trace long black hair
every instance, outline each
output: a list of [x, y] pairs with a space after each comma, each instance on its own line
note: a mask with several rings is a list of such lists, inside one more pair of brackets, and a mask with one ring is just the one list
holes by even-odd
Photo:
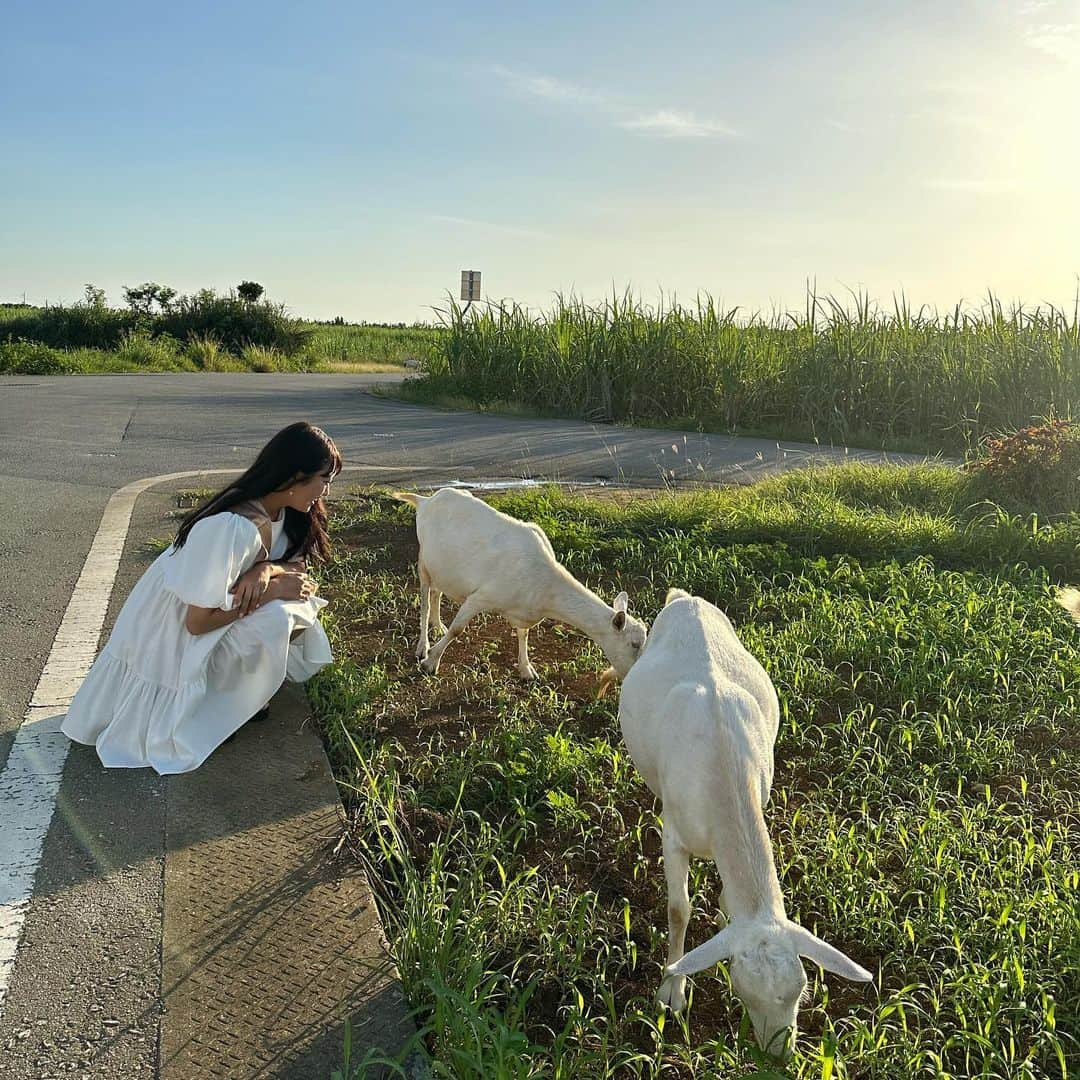
[[[341, 456], [333, 441], [324, 431], [306, 422], [297, 422], [282, 429], [265, 445], [250, 468], [238, 479], [197, 507], [183, 519], [174, 542], [175, 550], [183, 546], [191, 529], [198, 521], [243, 503], [283, 489], [298, 479], [309, 479], [317, 474], [337, 475], [343, 466]], [[286, 506], [284, 528], [289, 543], [284, 557], [287, 561], [297, 556], [312, 557], [318, 562], [326, 559], [330, 552], [325, 505], [320, 497], [306, 513]]]

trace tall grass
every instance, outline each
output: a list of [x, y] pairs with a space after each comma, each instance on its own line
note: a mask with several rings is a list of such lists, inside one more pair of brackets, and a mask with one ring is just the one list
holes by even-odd
[[479, 403], [508, 402], [599, 421], [690, 420], [712, 429], [795, 431], [823, 439], [845, 441], [855, 434], [873, 433], [883, 439], [921, 437], [941, 446], [963, 446], [987, 432], [1018, 426], [1053, 411], [1066, 416], [1080, 404], [1080, 313], [1045, 307], [1007, 309], [992, 295], [977, 313], [959, 307], [943, 315], [896, 301], [891, 311], [878, 310], [865, 296], [856, 296], [853, 307], [809, 292], [805, 311], [795, 314], [747, 317], [703, 295], [692, 307], [673, 303], [650, 308], [628, 294], [594, 305], [560, 295], [551, 311], [535, 314], [516, 304], [492, 305], [465, 313], [453, 302], [445, 315], [447, 328], [429, 354], [426, 383], [415, 392], [465, 397]]

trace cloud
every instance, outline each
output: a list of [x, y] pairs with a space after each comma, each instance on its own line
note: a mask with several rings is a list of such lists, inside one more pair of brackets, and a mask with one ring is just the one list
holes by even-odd
[[600, 115], [608, 119], [621, 129], [641, 135], [668, 138], [698, 138], [736, 135], [731, 128], [713, 119], [701, 118], [691, 112], [663, 106], [645, 110], [616, 94], [544, 75], [531, 75], [497, 65], [490, 70], [513, 91], [529, 99], [574, 109], [584, 114]]
[[1022, 40], [1026, 46], [1067, 63], [1080, 63], [1080, 7], [1072, 0], [1022, 0], [1014, 13], [1021, 26]]
[[640, 134], [669, 138], [697, 138], [736, 135], [735, 130], [715, 121], [698, 118], [695, 114], [668, 109], [661, 109], [632, 118], [619, 121], [618, 127]]
[[428, 215], [428, 219], [433, 222], [469, 228], [501, 232], [506, 234], [534, 238], [546, 238], [548, 234], [538, 230], [520, 226], [450, 215]]
[[1025, 44], [1032, 48], [1063, 61], [1075, 63], [1080, 59], [1080, 25], [1073, 23], [1042, 23], [1026, 28], [1024, 35]]
[[615, 103], [611, 96], [601, 91], [544, 75], [531, 75], [511, 70], [497, 64], [492, 70], [494, 74], [501, 78], [514, 90], [525, 96], [559, 104], [586, 106], [608, 110], [613, 108]]

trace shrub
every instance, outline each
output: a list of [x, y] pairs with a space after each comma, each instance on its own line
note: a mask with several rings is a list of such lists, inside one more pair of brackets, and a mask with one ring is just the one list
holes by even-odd
[[95, 303], [80, 303], [72, 305], [34, 309], [4, 322], [3, 333], [11, 339], [26, 339], [56, 348], [86, 348], [115, 349], [123, 337], [137, 327], [139, 320], [134, 312], [111, 309]]
[[70, 357], [48, 346], [37, 342], [19, 340], [0, 343], [0, 373], [7, 374], [40, 375], [66, 374], [79, 370], [79, 365]]
[[196, 366], [202, 370], [212, 372], [226, 372], [243, 370], [235, 357], [221, 347], [221, 343], [212, 335], [206, 335], [201, 337], [193, 337], [188, 343], [186, 351], [189, 358]]
[[269, 348], [290, 356], [299, 351], [308, 340], [310, 333], [299, 321], [287, 315], [284, 306], [267, 302], [247, 303], [234, 297], [218, 297], [212, 290], [202, 290], [192, 295], [181, 297], [169, 311], [154, 320], [154, 332], [167, 333], [182, 340], [213, 335], [225, 349], [239, 356], [247, 345]]
[[257, 372], [295, 372], [309, 370], [304, 357], [298, 356], [291, 357], [272, 347], [250, 345], [243, 348], [240, 358], [240, 368]]
[[1013, 433], [987, 439], [965, 466], [972, 479], [973, 492], [1009, 507], [1036, 511], [1045, 516], [1053, 516], [1080, 510], [1080, 428], [1070, 420], [1050, 419], [1041, 424], [1026, 427]]
[[135, 331], [125, 336], [117, 350], [117, 359], [139, 368], [158, 371], [174, 371], [191, 370], [194, 365], [181, 351], [177, 341], [167, 336], [153, 337], [141, 331]]
[[[270, 303], [248, 303], [234, 296], [220, 297], [208, 289], [176, 299], [169, 288], [149, 283], [124, 292], [133, 310], [115, 310], [97, 303], [97, 294], [87, 293], [90, 302], [32, 310], [4, 319], [0, 332], [7, 340], [26, 339], [61, 349], [90, 348], [111, 350], [120, 348], [123, 341], [135, 332], [143, 339], [167, 335], [182, 341], [213, 336], [221, 348], [238, 355], [249, 345], [270, 348], [289, 356], [299, 352], [312, 334], [299, 320], [287, 316], [284, 306]], [[151, 303], [161, 307], [160, 314], [150, 313]]]

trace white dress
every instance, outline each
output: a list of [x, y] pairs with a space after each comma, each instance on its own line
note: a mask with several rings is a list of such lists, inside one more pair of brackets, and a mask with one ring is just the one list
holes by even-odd
[[[145, 572], [124, 604], [106, 644], [73, 699], [61, 729], [72, 740], [95, 746], [105, 767], [152, 767], [160, 774], [183, 773], [197, 768], [211, 752], [270, 700], [285, 678], [302, 683], [333, 659], [328, 640], [317, 618], [326, 601], [315, 596], [305, 601], [274, 600], [229, 625], [197, 636], [185, 629], [186, 606], [229, 609], [234, 602], [228, 588], [266, 552], [257, 524], [240, 514], [226, 511], [197, 521], [179, 551], [170, 546]], [[281, 559], [287, 547], [283, 515], [273, 526], [269, 558]]]

